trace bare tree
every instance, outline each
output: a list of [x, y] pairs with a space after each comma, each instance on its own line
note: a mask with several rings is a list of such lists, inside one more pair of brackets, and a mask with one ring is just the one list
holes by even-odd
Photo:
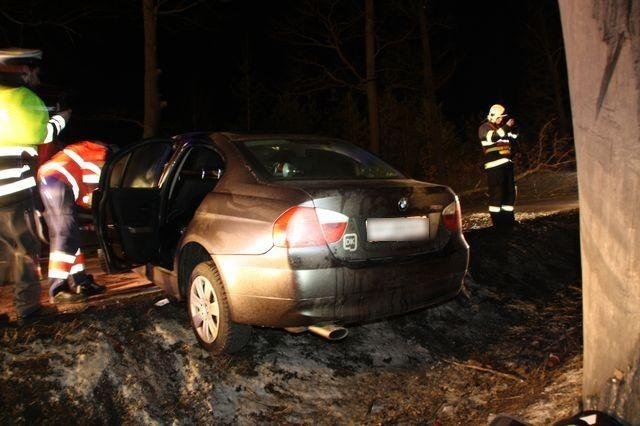
[[375, 13], [373, 0], [365, 0], [365, 38], [366, 60], [366, 88], [368, 104], [370, 139], [370, 150], [377, 154], [380, 152], [380, 136], [378, 107], [378, 97], [376, 79], [375, 58], [376, 54], [375, 49]]
[[431, 143], [435, 157], [438, 176], [441, 180], [446, 180], [446, 172], [440, 126], [433, 111], [438, 109], [436, 97], [435, 80], [433, 72], [433, 67], [430, 42], [428, 30], [427, 5], [427, 0], [422, 0], [419, 5], [417, 12], [419, 23], [421, 44], [422, 48], [422, 62], [425, 106], [426, 132], [427, 138]]
[[158, 79], [161, 71], [158, 67], [157, 56], [157, 39], [158, 17], [161, 15], [178, 15], [191, 9], [202, 2], [197, 0], [193, 1], [186, 0], [173, 2], [169, 0], [142, 0], [142, 6], [144, 29], [144, 61], [145, 65], [144, 80], [144, 126], [143, 137], [151, 137], [157, 134], [160, 120], [161, 105], [160, 96], [158, 85]]
[[516, 176], [516, 181], [526, 176], [542, 170], [558, 170], [567, 167], [575, 167], [575, 151], [572, 138], [558, 133], [555, 120], [551, 119], [546, 122], [542, 127], [539, 132], [536, 143], [528, 146], [523, 150], [522, 157], [523, 167], [518, 168], [525, 170]]
[[[65, 8], [53, 7], [49, 9], [48, 3], [20, 0], [3, 0], [0, 10], [0, 35], [6, 45], [23, 46], [25, 36], [29, 33], [40, 33], [39, 37], [44, 41], [52, 30], [61, 32], [66, 35], [69, 41], [73, 42], [75, 37], [79, 35], [75, 27], [78, 22], [97, 14], [100, 8], [95, 5], [81, 5], [75, 8]], [[10, 33], [8, 29], [17, 30]]]
[[242, 64], [243, 89], [245, 100], [245, 123], [247, 132], [252, 130], [253, 90], [253, 84], [251, 72], [251, 55], [249, 34], [245, 34], [245, 46]]
[[[285, 34], [290, 41], [297, 46], [307, 48], [299, 55], [298, 60], [315, 71], [312, 77], [301, 79], [298, 83], [301, 93], [309, 93], [336, 88], [345, 88], [352, 92], [366, 94], [369, 123], [369, 148], [377, 154], [380, 150], [380, 129], [376, 59], [382, 49], [376, 47], [375, 13], [373, 0], [364, 0], [364, 11], [357, 3], [341, 4], [335, 0], [328, 2], [314, 0], [300, 5], [299, 10], [301, 19], [313, 24], [303, 26], [290, 24]], [[363, 59], [359, 54], [361, 47], [354, 41], [364, 39], [365, 54]]]
[[143, 138], [154, 136], [158, 130], [160, 112], [160, 100], [158, 86], [158, 76], [160, 71], [157, 66], [157, 21], [159, 4], [154, 0], [143, 0], [142, 4], [143, 10], [144, 34], [144, 61], [145, 65], [144, 80], [144, 125]]
[[[541, 2], [531, 4], [531, 9], [527, 15], [527, 35], [526, 40], [532, 54], [529, 59], [530, 63], [528, 67], [527, 84], [530, 89], [528, 94], [529, 104], [528, 112], [538, 111], [544, 114], [539, 125], [545, 125], [549, 116], [558, 118], [556, 124], [562, 138], [571, 134], [570, 112], [568, 103], [565, 72], [566, 68], [564, 49], [561, 41], [561, 34], [554, 28], [550, 28], [548, 24], [550, 9], [549, 4]], [[553, 31], [557, 31], [555, 35]]]

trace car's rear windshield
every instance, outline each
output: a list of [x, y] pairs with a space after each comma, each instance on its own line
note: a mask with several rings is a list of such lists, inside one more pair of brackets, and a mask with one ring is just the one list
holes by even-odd
[[282, 180], [320, 180], [343, 179], [396, 179], [404, 177], [401, 173], [372, 154], [354, 145], [342, 141], [326, 140], [273, 139], [275, 140], [253, 140], [240, 142], [242, 149], [249, 158], [250, 162], [263, 174], [273, 179]]

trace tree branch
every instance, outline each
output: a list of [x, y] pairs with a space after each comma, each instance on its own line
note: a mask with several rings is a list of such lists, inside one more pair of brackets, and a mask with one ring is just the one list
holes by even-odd
[[383, 44], [376, 50], [375, 55], [376, 57], [385, 49], [391, 46], [399, 44], [407, 40], [414, 31], [416, 27], [416, 26], [415, 22], [414, 25], [404, 34], [398, 38], [394, 40], [392, 40]]
[[160, 9], [163, 5], [167, 3], [167, 0], [158, 2], [157, 11], [158, 15], [167, 15], [178, 14], [193, 8], [201, 3], [201, 1], [197, 0], [191, 3], [187, 3], [183, 6], [177, 6], [176, 8], [169, 10], [165, 10], [161, 11]]

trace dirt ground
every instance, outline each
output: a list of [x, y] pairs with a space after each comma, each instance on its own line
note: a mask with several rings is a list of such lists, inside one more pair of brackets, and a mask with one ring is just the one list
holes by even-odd
[[124, 306], [45, 319], [28, 327], [0, 327], [0, 421], [4, 423], [173, 423], [260, 424], [264, 423], [325, 424], [486, 424], [496, 413], [509, 412], [532, 424], [547, 424], [578, 411], [582, 356], [581, 303], [578, 215], [576, 211], [555, 214], [520, 214], [518, 227], [507, 237], [487, 228], [488, 215], [477, 213], [465, 218], [466, 236], [472, 250], [470, 274], [466, 281], [470, 296], [438, 307], [374, 323], [351, 327], [349, 336], [343, 341], [329, 342], [310, 334], [293, 335], [281, 330], [255, 328], [251, 343], [236, 357], [214, 357], [200, 349], [188, 325], [184, 303], [154, 306], [155, 299], [145, 299]]

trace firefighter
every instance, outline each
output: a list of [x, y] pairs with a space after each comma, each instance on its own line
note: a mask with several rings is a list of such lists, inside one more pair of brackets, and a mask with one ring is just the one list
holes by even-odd
[[99, 141], [81, 141], [67, 146], [42, 165], [38, 171], [39, 190], [45, 209], [45, 218], [49, 231], [50, 248], [48, 276], [49, 280], [49, 293], [52, 303], [70, 303], [84, 300], [86, 296], [105, 292], [105, 287], [96, 283], [91, 275], [85, 273], [84, 258], [80, 245], [78, 214], [78, 207], [91, 208], [92, 194], [98, 183], [102, 167], [110, 151], [109, 147]]
[[0, 50], [0, 280], [14, 283], [14, 307], [19, 322], [36, 313], [40, 308], [40, 291], [38, 257], [40, 248], [39, 241], [34, 232], [34, 188], [36, 184], [34, 173], [38, 145], [52, 142], [65, 126], [71, 112], [67, 110], [50, 117], [43, 102], [31, 89], [35, 89], [39, 83], [39, 74], [42, 52], [36, 49], [9, 48]]
[[516, 193], [512, 156], [518, 134], [514, 119], [506, 116], [503, 105], [495, 104], [490, 109], [486, 120], [479, 126], [479, 136], [484, 156], [484, 168], [487, 174], [489, 193], [489, 204], [488, 209], [494, 226], [501, 227], [510, 227], [515, 223], [514, 208]]

